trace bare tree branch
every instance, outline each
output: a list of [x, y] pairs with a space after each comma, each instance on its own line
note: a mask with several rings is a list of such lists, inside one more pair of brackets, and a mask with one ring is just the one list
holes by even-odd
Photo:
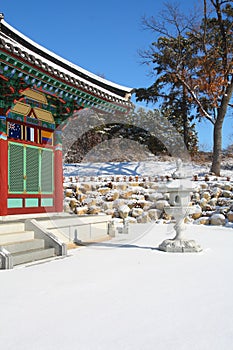
[[208, 119], [213, 125], [214, 123], [214, 121], [210, 114], [204, 109], [203, 105], [192, 88], [189, 85], [182, 77], [179, 73], [175, 73], [180, 82], [185, 86], [192, 97], [200, 109], [206, 119]]

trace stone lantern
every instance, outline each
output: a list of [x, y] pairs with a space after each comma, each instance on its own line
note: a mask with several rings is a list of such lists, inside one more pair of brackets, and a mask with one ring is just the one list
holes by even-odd
[[159, 245], [159, 249], [163, 251], [170, 252], [199, 252], [203, 249], [193, 240], [185, 239], [184, 234], [186, 227], [184, 221], [186, 217], [194, 212], [196, 208], [189, 206], [190, 198], [190, 193], [193, 189], [190, 181], [185, 174], [183, 170], [182, 164], [181, 160], [177, 160], [177, 170], [173, 173], [172, 180], [166, 185], [162, 185], [164, 186], [159, 189], [163, 192], [169, 192], [169, 202], [170, 206], [164, 208], [165, 212], [169, 215], [174, 217], [175, 221], [174, 229], [176, 234], [173, 239], [166, 239]]

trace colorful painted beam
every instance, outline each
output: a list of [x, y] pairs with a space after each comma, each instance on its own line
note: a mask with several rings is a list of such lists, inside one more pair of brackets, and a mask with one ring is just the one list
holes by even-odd
[[0, 26], [0, 74], [7, 79], [20, 79], [29, 87], [33, 87], [43, 92], [64, 100], [70, 107], [73, 103], [76, 107], [87, 108], [92, 108], [104, 113], [128, 113], [132, 106], [130, 99], [132, 89], [124, 87], [101, 78], [67, 61], [44, 48], [23, 35], [8, 24], [2, 19]]

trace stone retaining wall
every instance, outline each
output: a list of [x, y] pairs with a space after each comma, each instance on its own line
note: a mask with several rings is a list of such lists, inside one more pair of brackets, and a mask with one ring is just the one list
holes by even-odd
[[[82, 178], [72, 177], [64, 179], [64, 210], [68, 212], [72, 212], [78, 215], [82, 215], [104, 213], [110, 215], [116, 219], [123, 219], [127, 218], [131, 223], [146, 223], [152, 221], [166, 222], [173, 219], [164, 213], [164, 207], [169, 205], [169, 193], [161, 193], [159, 190], [160, 185], [165, 184], [171, 180], [170, 176], [151, 177], [113, 176], [111, 177], [97, 177]], [[230, 225], [233, 221], [233, 184], [229, 178], [218, 178], [208, 175], [203, 176], [198, 178], [195, 174], [192, 182], [194, 189], [191, 195], [190, 202], [195, 208], [195, 213], [190, 216], [190, 221], [196, 224], [215, 225]]]

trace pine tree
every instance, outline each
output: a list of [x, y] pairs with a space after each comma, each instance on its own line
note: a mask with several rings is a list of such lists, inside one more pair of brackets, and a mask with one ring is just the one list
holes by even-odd
[[[177, 8], [171, 5], [167, 5], [167, 13], [160, 22], [152, 17], [144, 20], [144, 25], [159, 36], [149, 51], [143, 53], [143, 57], [153, 65], [155, 73], [155, 83], [147, 89], [138, 89], [136, 93], [138, 99], [157, 102], [160, 97], [167, 105], [169, 100], [173, 103], [174, 88], [178, 89], [180, 96], [183, 92], [184, 109], [183, 118], [187, 117], [191, 110], [197, 118], [206, 118], [214, 125], [213, 146], [213, 157], [211, 169], [216, 175], [220, 175], [220, 171], [222, 148], [222, 126], [232, 97], [233, 87], [232, 67], [233, 63], [233, 12], [232, 1], [222, 0], [203, 0], [203, 17], [199, 19], [196, 15], [187, 17], [181, 14]], [[168, 29], [173, 26], [173, 31]]]

